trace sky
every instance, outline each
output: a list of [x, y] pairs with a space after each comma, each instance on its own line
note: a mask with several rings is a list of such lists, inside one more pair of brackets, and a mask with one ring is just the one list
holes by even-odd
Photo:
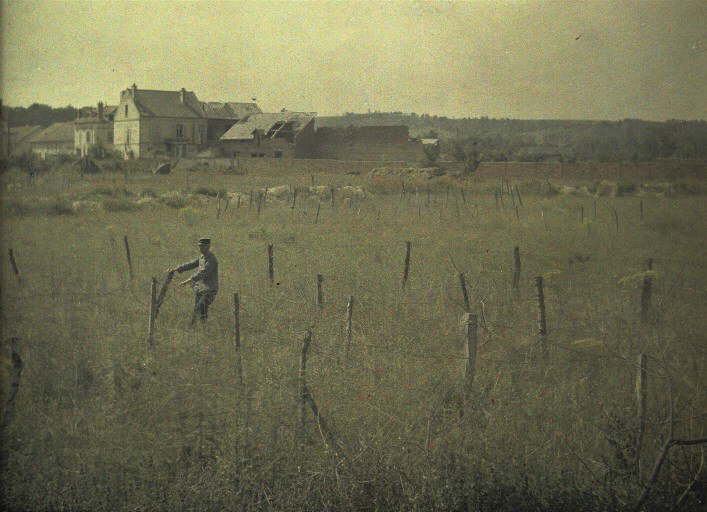
[[52, 1], [1, 0], [0, 93], [4, 105], [27, 106], [35, 102], [56, 106], [118, 103], [120, 91], [135, 83], [140, 89], [193, 90], [202, 101], [256, 101], [264, 111], [295, 110], [334, 116], [345, 112], [396, 111], [445, 116], [535, 119], [707, 119], [707, 0], [629, 1], [493, 1], [441, 2], [421, 1], [251, 2], [229, 1]]

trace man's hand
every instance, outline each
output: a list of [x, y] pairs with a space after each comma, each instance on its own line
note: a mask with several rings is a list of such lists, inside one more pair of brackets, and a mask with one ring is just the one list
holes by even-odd
[[173, 275], [176, 271], [176, 269], [174, 268], [168, 268], [166, 271], [167, 274]]
[[183, 281], [179, 283], [179, 286], [183, 286], [188, 284], [192, 282], [191, 278], [188, 279]]

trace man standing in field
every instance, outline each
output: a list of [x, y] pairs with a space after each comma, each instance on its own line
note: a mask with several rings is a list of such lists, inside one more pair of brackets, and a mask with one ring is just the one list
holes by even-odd
[[198, 268], [197, 272], [189, 278], [179, 283], [180, 287], [190, 283], [195, 293], [195, 304], [191, 322], [192, 326], [195, 322], [197, 314], [204, 323], [207, 319], [209, 306], [212, 304], [218, 291], [218, 261], [215, 255], [210, 249], [211, 238], [199, 238], [198, 246], [201, 254], [197, 259], [183, 264], [175, 268], [167, 269], [170, 274], [177, 272], [181, 273], [188, 270]]

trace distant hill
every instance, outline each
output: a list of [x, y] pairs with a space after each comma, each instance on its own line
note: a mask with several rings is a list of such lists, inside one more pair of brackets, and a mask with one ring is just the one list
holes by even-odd
[[342, 116], [318, 117], [317, 126], [338, 127], [380, 125], [407, 125], [412, 137], [440, 137], [443, 155], [460, 159], [471, 154], [483, 161], [539, 161], [550, 159], [569, 161], [646, 161], [658, 158], [707, 159], [707, 121], [688, 121], [672, 120], [664, 122], [654, 122], [630, 119], [615, 121], [490, 119], [485, 117], [458, 119], [436, 116], [401, 113], [374, 112], [365, 114], [348, 113]]

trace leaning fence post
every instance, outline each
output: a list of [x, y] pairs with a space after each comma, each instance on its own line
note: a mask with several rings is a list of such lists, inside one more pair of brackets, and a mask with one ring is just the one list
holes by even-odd
[[346, 337], [347, 341], [346, 350], [346, 359], [348, 360], [350, 352], [352, 341], [352, 320], [354, 301], [354, 296], [349, 296], [347, 305], [346, 322]]
[[519, 286], [520, 277], [521, 269], [521, 260], [520, 256], [519, 247], [515, 245], [514, 250], [514, 268], [512, 286], [513, 289], [517, 289]]
[[154, 348], [154, 334], [156, 314], [157, 309], [156, 306], [157, 284], [157, 279], [152, 276], [151, 284], [150, 305], [149, 314], [148, 337], [148, 343], [150, 348]]
[[651, 274], [653, 261], [651, 257], [647, 261], [647, 268], [648, 272], [644, 277], [641, 296], [641, 322], [646, 323], [650, 318], [651, 311], [652, 285], [652, 279]]
[[0, 425], [0, 474], [5, 474], [9, 457], [9, 449], [8, 445], [7, 432], [14, 419], [16, 400], [19, 389], [21, 376], [23, 368], [23, 362], [20, 356], [19, 349], [19, 338], [13, 336], [10, 341], [11, 347], [11, 365], [12, 363], [9, 395], [5, 404], [2, 419]]
[[321, 309], [323, 306], [323, 293], [322, 289], [323, 277], [321, 274], [317, 274], [316, 279], [317, 290], [316, 301], [316, 305]]
[[321, 204], [321, 200], [319, 203], [318, 201], [316, 215], [315, 217], [314, 224], [317, 224], [320, 212]]
[[639, 482], [641, 479], [641, 454], [643, 438], [645, 433], [647, 394], [647, 370], [646, 355], [642, 353], [638, 355], [638, 369], [636, 377], [636, 397], [638, 430], [636, 440], [636, 469]]
[[168, 271], [165, 277], [165, 280], [162, 285], [155, 301], [155, 319], [158, 314], [161, 307], [165, 299], [168, 288], [173, 278], [173, 273]]
[[124, 243], [129, 272], [129, 277], [132, 282], [133, 276], [133, 269], [130, 250], [128, 239], [128, 235], [124, 235]]
[[515, 188], [517, 197], [521, 207], [523, 206], [523, 203], [519, 189], [517, 184], [516, 183]]
[[466, 407], [470, 403], [471, 393], [474, 378], [475, 370], [477, 347], [477, 327], [478, 325], [477, 316], [469, 314], [466, 319], [465, 332], [465, 368], [463, 392], [464, 406]]
[[270, 286], [272, 286], [274, 282], [274, 272], [273, 249], [273, 245], [269, 243], [267, 247], [268, 267], [268, 277]]
[[238, 375], [239, 384], [242, 388], [243, 382], [242, 358], [241, 351], [240, 326], [240, 301], [238, 293], [234, 293], [233, 298], [234, 331], [234, 343], [236, 351], [236, 368]]
[[406, 252], [404, 264], [404, 272], [402, 282], [402, 288], [404, 289], [406, 285], [409, 275], [410, 262], [411, 250], [411, 242], [406, 240]]
[[546, 312], [543, 285], [543, 279], [541, 275], [536, 278], [536, 284], [538, 308], [538, 334], [540, 338], [541, 348], [544, 360], [547, 361], [548, 357], [547, 334]]
[[639, 206], [640, 212], [640, 220], [643, 221], [644, 217], [644, 213], [643, 200], [640, 200]]
[[300, 416], [300, 438], [303, 442], [305, 438], [306, 432], [306, 412], [307, 396], [306, 373], [306, 367], [308, 352], [312, 336], [311, 330], [307, 330], [305, 334], [300, 356], [299, 379]]
[[462, 292], [464, 303], [465, 310], [467, 313], [470, 312], [470, 303], [466, 283], [464, 273], [459, 273], [459, 279], [460, 285]]
[[8, 250], [10, 263], [18, 282], [22, 281], [15, 259], [13, 251], [13, 249], [9, 248]]

